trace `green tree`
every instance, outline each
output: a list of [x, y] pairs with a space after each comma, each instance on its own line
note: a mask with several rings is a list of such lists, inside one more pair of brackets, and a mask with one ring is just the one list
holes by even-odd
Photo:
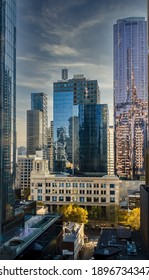
[[113, 223], [118, 223], [119, 217], [119, 209], [120, 209], [119, 205], [115, 204], [111, 204], [107, 205], [106, 209], [106, 213], [107, 221]]
[[87, 210], [75, 204], [71, 204], [69, 205], [65, 205], [61, 207], [60, 211], [63, 215], [64, 217], [64, 221], [68, 221], [73, 222], [82, 223], [86, 224], [88, 221], [88, 214]]

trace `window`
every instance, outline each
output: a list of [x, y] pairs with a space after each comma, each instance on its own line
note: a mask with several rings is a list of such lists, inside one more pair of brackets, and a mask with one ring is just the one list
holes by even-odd
[[71, 201], [71, 197], [66, 196], [66, 201]]
[[99, 198], [98, 197], [94, 197], [94, 202], [97, 202], [95, 203], [99, 202]]
[[42, 194], [40, 193], [42, 193], [42, 189], [38, 189], [38, 193]]
[[80, 197], [80, 202], [84, 202], [85, 200], [85, 198], [84, 197]]
[[92, 190], [87, 190], [87, 194], [92, 194]]
[[52, 196], [52, 201], [57, 201], [57, 196]]
[[101, 195], [104, 195], [102, 194], [106, 195], [106, 190], [101, 190]]
[[115, 184], [110, 184], [110, 188], [115, 188]]
[[80, 194], [85, 194], [85, 191], [84, 190], [80, 190]]
[[110, 195], [115, 195], [115, 191], [110, 191]]
[[60, 188], [59, 193], [60, 194], [64, 194], [64, 190], [63, 189], [61, 190]]
[[66, 190], [66, 194], [70, 194], [71, 192], [71, 190]]
[[106, 188], [106, 184], [101, 184], [101, 188]]
[[92, 184], [90, 183], [88, 183], [86, 184], [87, 188], [92, 188]]
[[64, 201], [64, 197], [63, 196], [59, 196], [59, 201]]
[[91, 197], [87, 197], [86, 201], [88, 202], [92, 202], [92, 198]]
[[99, 192], [98, 190], [94, 190], [94, 194], [97, 194], [98, 196]]
[[42, 187], [42, 183], [38, 183], [38, 187]]
[[42, 196], [38, 196], [38, 201], [42, 201]]
[[110, 197], [110, 201], [111, 203], [115, 203], [115, 198], [114, 197]]
[[46, 189], [46, 193], [51, 193], [49, 192], [51, 191]]
[[106, 197], [101, 197], [101, 202], [104, 203], [106, 202]]
[[50, 201], [50, 196], [46, 196], [45, 199], [46, 201]]

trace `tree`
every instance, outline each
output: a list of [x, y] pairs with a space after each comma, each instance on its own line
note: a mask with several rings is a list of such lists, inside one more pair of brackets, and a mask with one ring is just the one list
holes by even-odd
[[115, 204], [109, 204], [108, 206], [107, 204], [106, 211], [107, 221], [113, 223], [118, 223], [119, 215], [119, 209], [120, 209], [119, 205]]
[[64, 217], [64, 221], [71, 222], [84, 223], [85, 225], [88, 221], [88, 214], [87, 210], [75, 204], [71, 204], [69, 205], [65, 205], [61, 207], [60, 211], [63, 215]]
[[140, 208], [135, 208], [129, 212], [128, 213], [127, 220], [127, 224], [133, 228], [131, 229], [135, 229], [138, 230], [140, 227]]

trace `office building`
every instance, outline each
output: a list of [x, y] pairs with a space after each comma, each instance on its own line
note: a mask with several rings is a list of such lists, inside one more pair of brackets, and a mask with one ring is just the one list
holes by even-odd
[[113, 126], [109, 126], [108, 129], [108, 149], [107, 147], [108, 151], [108, 175], [114, 175], [114, 128]]
[[35, 155], [37, 150], [42, 150], [43, 146], [43, 112], [42, 112], [39, 110], [27, 110], [27, 155]]
[[117, 175], [123, 178], [134, 179], [138, 179], [145, 175], [145, 151], [147, 143], [147, 114], [148, 110], [147, 105], [148, 101], [147, 92], [147, 23], [143, 17], [134, 17], [132, 18], [126, 18], [118, 20], [114, 27], [114, 118], [115, 140], [115, 171]]
[[[35, 157], [36, 156], [18, 156], [18, 166], [20, 171], [18, 175], [19, 177], [20, 175], [20, 181], [21, 193], [22, 197], [27, 194], [27, 191], [29, 194], [30, 190], [30, 175], [33, 168], [33, 161]], [[19, 178], [18, 179], [19, 181]]]
[[50, 122], [50, 128], [49, 126], [48, 131], [47, 146], [47, 158], [49, 161], [49, 170], [52, 171], [53, 171], [53, 121]]
[[[96, 172], [103, 174], [107, 174], [107, 137], [108, 115], [108, 110], [107, 105], [100, 104], [100, 93], [97, 80], [90, 80], [85, 78], [83, 74], [79, 75], [75, 75], [72, 79], [63, 79], [54, 83], [54, 96], [53, 135], [54, 170], [55, 172], [66, 171], [66, 170], [74, 174], [76, 172], [85, 172], [89, 173]], [[62, 78], [64, 78], [64, 73], [62, 73]]]
[[48, 161], [46, 160], [37, 159], [33, 161], [33, 169], [31, 173], [31, 199], [37, 201], [41, 201], [48, 205], [51, 213], [52, 212], [58, 211], [60, 206], [64, 205], [68, 205], [71, 203], [75, 203], [88, 209], [92, 206], [102, 207], [106, 212], [106, 207], [110, 204], [119, 204], [119, 190], [121, 183], [118, 177], [114, 176], [93, 177], [77, 176], [71, 176], [65, 173], [57, 174], [50, 174], [48, 170]]
[[53, 259], [58, 255], [62, 255], [62, 235], [63, 231], [62, 226], [62, 216], [57, 214], [37, 215], [33, 215], [30, 213], [34, 212], [34, 205], [32, 206], [33, 202], [27, 202], [21, 206], [18, 210], [20, 213], [24, 211], [28, 213], [25, 220], [23, 227], [16, 230], [15, 235], [2, 245], [0, 249], [2, 253], [0, 255], [0, 259], [11, 260], [38, 260]]
[[[148, 143], [146, 151], [146, 164], [145, 169], [146, 173], [145, 180], [145, 184], [142, 185], [140, 189], [140, 228], [142, 244], [144, 254], [149, 260], [149, 137], [148, 139]], [[149, 48], [149, 0], [147, 2], [148, 29], [147, 27], [148, 35], [147, 33], [148, 41], [148, 50]], [[148, 61], [147, 59], [148, 65], [148, 102], [149, 100], [149, 51], [148, 54]], [[148, 112], [149, 114], [149, 109]]]
[[107, 136], [108, 128], [108, 106], [105, 104], [90, 104], [88, 105], [79, 105], [79, 165], [80, 171], [86, 174], [89, 173], [95, 173], [102, 176], [107, 174], [107, 140], [108, 134]]
[[0, 38], [1, 36], [0, 45], [0, 65], [1, 69], [0, 74], [0, 242], [3, 242], [3, 237], [7, 228], [8, 220], [12, 222], [11, 227], [13, 227], [14, 209], [14, 196], [13, 191], [15, 184], [16, 162], [16, 1], [14, 0], [11, 1], [7, 0], [0, 0]]
[[44, 92], [40, 92], [38, 93], [31, 93], [31, 110], [38, 110], [42, 112], [42, 141], [43, 149], [47, 150], [47, 140], [48, 124], [48, 120], [47, 103], [47, 94], [43, 93]]

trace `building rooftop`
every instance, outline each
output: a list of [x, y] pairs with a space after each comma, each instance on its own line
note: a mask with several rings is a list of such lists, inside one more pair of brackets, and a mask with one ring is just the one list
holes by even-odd
[[74, 242], [76, 239], [78, 232], [82, 226], [82, 224], [74, 223], [68, 223], [64, 226], [63, 231], [63, 241], [66, 242]]
[[38, 215], [26, 217], [24, 228], [17, 227], [14, 237], [9, 240], [1, 246], [0, 251], [0, 258], [1, 260], [6, 259], [13, 259], [22, 252], [30, 245], [47, 229], [61, 216], [57, 214], [50, 214], [46, 215]]

